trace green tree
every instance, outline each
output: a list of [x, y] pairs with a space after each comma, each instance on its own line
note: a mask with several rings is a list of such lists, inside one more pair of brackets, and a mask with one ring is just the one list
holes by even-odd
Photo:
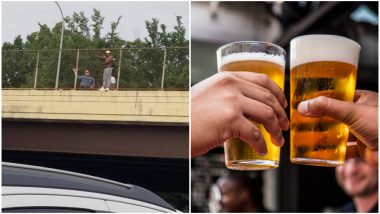
[[91, 24], [91, 25], [93, 32], [93, 40], [95, 44], [94, 48], [101, 48], [105, 46], [105, 41], [101, 38], [100, 33], [102, 28], [103, 30], [103, 25], [104, 17], [102, 16], [101, 15], [99, 10], [93, 9], [93, 14], [91, 17], [93, 24]]
[[[188, 47], [188, 42], [185, 37], [186, 31], [182, 22], [181, 17], [177, 17], [177, 25], [174, 27], [175, 31], [171, 32], [167, 32], [167, 28], [165, 24], [160, 24], [158, 19], [154, 18], [146, 21], [146, 28], [148, 32], [148, 37], [145, 38], [144, 41], [138, 40], [131, 42], [127, 42], [127, 48], [137, 48], [128, 51], [124, 56], [123, 60], [126, 72], [125, 76], [121, 76], [121, 85], [135, 88], [144, 87], [159, 88], [161, 85], [163, 63], [165, 48], [167, 54], [165, 72], [165, 88], [188, 88], [189, 78], [189, 54], [187, 48], [171, 48], [174, 47]], [[156, 49], [136, 49], [139, 48], [154, 48]]]
[[107, 35], [106, 40], [107, 38], [107, 42], [106, 46], [109, 48], [120, 48], [125, 45], [125, 41], [119, 37], [119, 33], [117, 32], [117, 28], [119, 24], [121, 19], [122, 19], [122, 16], [119, 16], [117, 20], [112, 22], [111, 23], [111, 30]]
[[13, 43], [5, 42], [3, 45], [3, 49], [14, 50], [9, 52], [3, 52], [2, 71], [2, 81], [3, 87], [29, 87], [25, 84], [27, 80], [32, 78], [31, 74], [35, 66], [35, 59], [31, 52], [18, 51], [25, 49], [25, 45], [20, 35], [15, 38]]
[[[76, 64], [77, 49], [99, 49], [97, 50], [80, 50], [79, 55], [79, 72], [86, 68], [91, 69], [99, 87], [102, 82], [103, 65], [101, 60], [94, 55], [101, 55], [106, 48], [111, 49], [114, 59], [114, 77], [118, 71], [120, 51], [116, 48], [123, 48], [120, 69], [120, 88], [160, 88], [165, 49], [167, 54], [165, 72], [165, 88], [188, 88], [189, 62], [188, 49], [171, 47], [188, 47], [188, 41], [185, 36], [186, 32], [180, 17], [176, 17], [178, 22], [173, 31], [168, 31], [167, 27], [155, 18], [146, 21], [146, 29], [149, 35], [143, 40], [126, 41], [118, 34], [118, 28], [123, 16], [119, 16], [117, 20], [111, 22], [111, 30], [102, 37], [101, 32], [103, 28], [104, 19], [99, 10], [94, 9], [90, 20], [81, 12], [75, 12], [70, 16], [65, 17], [65, 27], [63, 43], [64, 49], [75, 49], [62, 51], [59, 88], [72, 88], [74, 83], [74, 77], [71, 70]], [[58, 22], [51, 30], [46, 24], [39, 24], [39, 30], [27, 35], [25, 43], [20, 36], [16, 37], [13, 43], [3, 43], [3, 62], [2, 66], [3, 74], [2, 82], [4, 87], [33, 87], [34, 82], [37, 51], [14, 51], [18, 50], [39, 50], [38, 82], [37, 87], [42, 88], [53, 88], [55, 84], [55, 77], [57, 68], [58, 52], [62, 23]]]

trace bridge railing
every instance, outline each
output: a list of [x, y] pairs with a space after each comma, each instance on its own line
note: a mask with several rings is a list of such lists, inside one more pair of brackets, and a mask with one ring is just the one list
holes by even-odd
[[[189, 51], [188, 47], [163, 47], [161, 48], [117, 48], [109, 49], [114, 59], [112, 76], [116, 78], [116, 84], [115, 88], [120, 90], [137, 89], [163, 89], [168, 90], [173, 89], [188, 90], [189, 76]], [[2, 84], [3, 88], [20, 88], [51, 89], [55, 88], [56, 75], [57, 69], [58, 49], [45, 49], [41, 50], [2, 50]], [[60, 71], [58, 81], [58, 89], [79, 89], [79, 84], [71, 68], [76, 68], [79, 76], [83, 74], [85, 69], [90, 69], [91, 76], [95, 78], [96, 84], [96, 88], [100, 88], [103, 81], [103, 64], [104, 60], [96, 56], [103, 55], [105, 49], [63, 49], [62, 53]]]

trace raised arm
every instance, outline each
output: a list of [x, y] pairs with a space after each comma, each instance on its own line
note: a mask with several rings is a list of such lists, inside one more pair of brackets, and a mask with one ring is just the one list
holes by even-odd
[[94, 56], [102, 59], [107, 58], [104, 56], [96, 55]]
[[77, 72], [76, 68], [72, 68], [72, 70], [76, 78], [78, 76], [77, 73]]

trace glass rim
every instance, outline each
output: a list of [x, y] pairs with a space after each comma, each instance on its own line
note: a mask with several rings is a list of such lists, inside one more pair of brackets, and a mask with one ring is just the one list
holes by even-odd
[[330, 34], [308, 34], [304, 35], [298, 36], [294, 38], [290, 41], [290, 44], [294, 41], [298, 39], [305, 38], [332, 38], [341, 39], [345, 40], [349, 42], [361, 50], [361, 48], [360, 44], [353, 40], [349, 38], [343, 36]]
[[235, 41], [237, 42], [232, 42], [219, 47], [216, 51], [216, 53], [222, 52], [221, 51], [221, 50], [228, 47], [229, 46], [231, 46], [235, 44], [263, 44], [278, 48], [279, 50], [283, 52], [284, 56], [286, 55], [286, 51], [280, 46], [270, 42], [258, 41]]

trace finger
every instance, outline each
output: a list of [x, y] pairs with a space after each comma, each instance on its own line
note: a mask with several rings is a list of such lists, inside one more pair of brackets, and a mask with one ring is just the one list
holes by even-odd
[[377, 92], [366, 90], [357, 89], [356, 91], [355, 89], [355, 97], [358, 96], [362, 96], [366, 95], [371, 96], [377, 96], [378, 94]]
[[370, 148], [365, 148], [364, 155], [364, 157], [365, 161], [373, 167], [378, 168], [378, 151], [374, 151], [369, 149]]
[[365, 94], [366, 90], [355, 90], [354, 99], [354, 101], [355, 103], [359, 101], [361, 97]]
[[262, 156], [266, 154], [267, 152], [267, 147], [263, 137], [258, 128], [251, 122], [246, 118], [242, 117], [234, 123], [233, 132], [233, 133], [237, 133], [232, 137], [237, 138], [238, 138], [246, 142], [257, 152]]
[[364, 104], [372, 106], [378, 106], [378, 93], [366, 90], [356, 90], [355, 93], [354, 97], [354, 101], [355, 103]]
[[258, 101], [249, 99], [244, 97], [245, 101], [241, 102], [245, 104], [241, 106], [244, 114], [251, 120], [259, 124], [262, 124], [266, 130], [270, 135], [273, 143], [278, 146], [282, 146], [284, 142], [284, 141], [277, 117], [274, 110], [269, 106], [265, 104]]
[[316, 98], [304, 101], [298, 104], [297, 111], [305, 116], [310, 117], [320, 117], [327, 116], [336, 120], [340, 121], [344, 123], [349, 124], [350, 117], [355, 108], [355, 104], [350, 102], [342, 101], [330, 98], [323, 96], [321, 96]]
[[353, 158], [359, 158], [364, 159], [367, 163], [373, 167], [379, 168], [378, 167], [378, 151], [376, 151], [372, 150], [365, 146], [362, 142], [358, 141], [356, 142], [347, 142], [347, 146], [346, 155], [345, 159], [347, 160]]
[[267, 89], [259, 85], [253, 84], [249, 82], [245, 82], [243, 83], [238, 85], [243, 94], [244, 95], [249, 98], [255, 100], [259, 101], [269, 106], [274, 110], [279, 121], [279, 124], [282, 130], [288, 130], [289, 128], [289, 121], [287, 117], [286, 113], [279, 102], [271, 92]]
[[374, 150], [368, 147], [362, 142], [359, 139], [357, 142], [357, 151], [360, 157], [366, 161], [367, 163], [373, 167], [379, 168], [378, 167], [378, 149]]
[[361, 158], [361, 156], [359, 152], [359, 148], [358, 147], [357, 142], [347, 142], [347, 146], [345, 159], [347, 160], [348, 159], [357, 158]]
[[357, 139], [353, 133], [351, 132], [349, 132], [348, 141], [347, 145], [348, 147], [348, 143], [351, 142], [356, 142], [357, 140]]
[[250, 82], [261, 86], [267, 89], [278, 99], [284, 109], [288, 106], [285, 95], [282, 89], [272, 80], [265, 74], [252, 72], [229, 72], [232, 74], [238, 77], [239, 78]]

